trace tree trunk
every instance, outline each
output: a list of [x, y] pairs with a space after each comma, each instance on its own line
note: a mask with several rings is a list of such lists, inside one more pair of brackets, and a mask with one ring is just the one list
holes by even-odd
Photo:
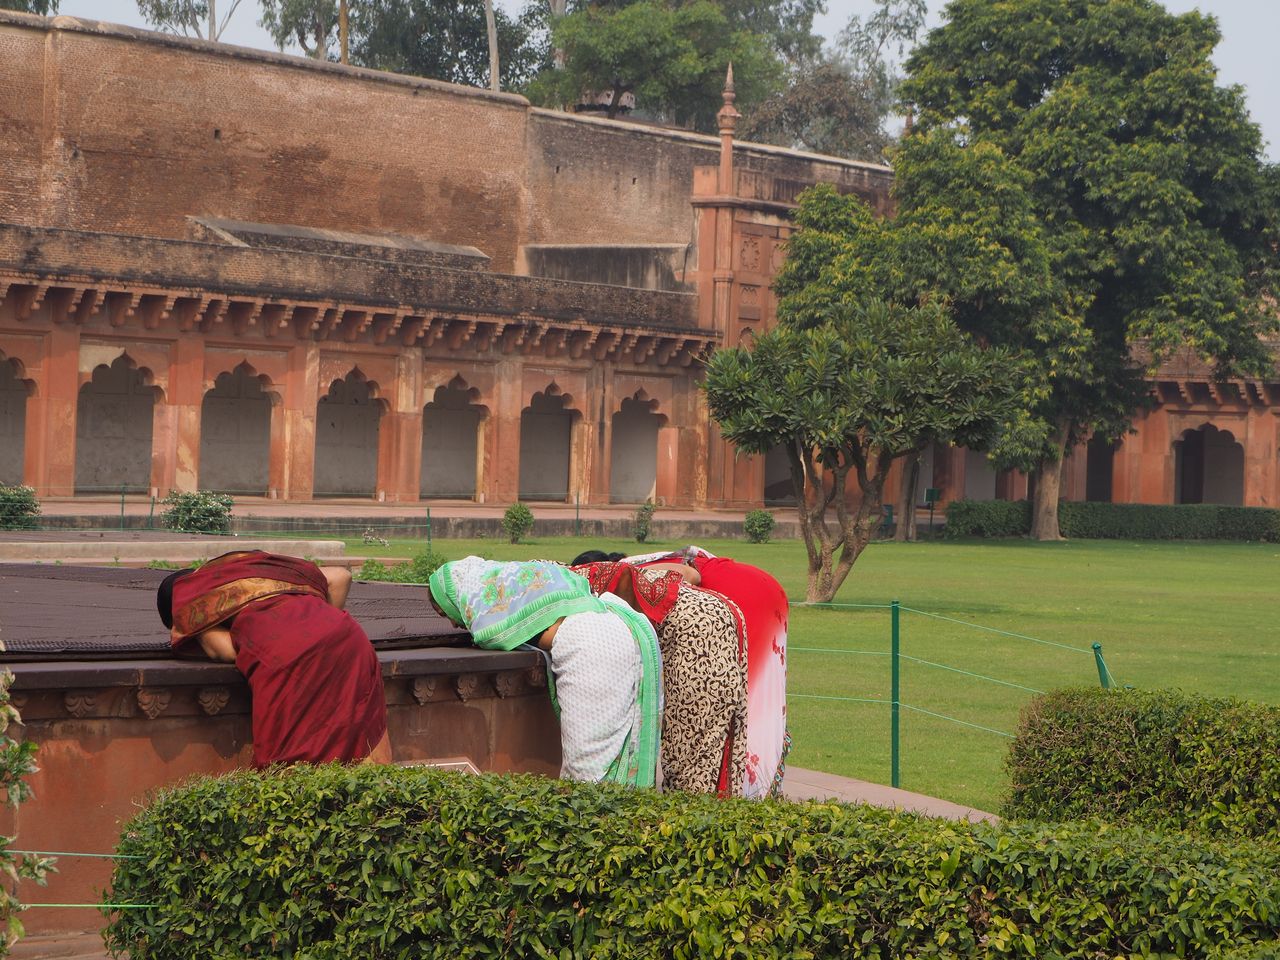
[[208, 5], [208, 39], [212, 42], [218, 40], [218, 32], [216, 28], [216, 0], [209, 0]]
[[1056, 541], [1064, 539], [1060, 532], [1058, 513], [1063, 455], [1065, 451], [1067, 428], [1065, 424], [1060, 425], [1054, 438], [1056, 456], [1044, 458], [1035, 468], [1034, 479], [1035, 484], [1031, 535], [1033, 539], [1041, 541]]
[[488, 39], [490, 67], [490, 89], [494, 92], [498, 92], [500, 88], [500, 79], [498, 42], [493, 0], [485, 0], [485, 10]]
[[897, 518], [894, 540], [901, 542], [914, 541], [917, 537], [916, 513], [920, 468], [922, 453], [918, 451], [904, 459], [899, 497], [896, 505]]
[[349, 21], [348, 0], [340, 0], [339, 7], [339, 29], [340, 63], [349, 64]]

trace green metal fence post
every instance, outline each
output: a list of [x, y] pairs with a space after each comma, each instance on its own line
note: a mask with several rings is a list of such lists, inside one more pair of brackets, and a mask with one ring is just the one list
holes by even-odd
[[893, 600], [890, 605], [891, 613], [891, 786], [898, 789], [901, 785], [900, 770], [900, 604], [898, 600]]
[[150, 497], [150, 507], [147, 525], [149, 529], [154, 529], [154, 515], [156, 502], [156, 498], [154, 495]]
[[125, 530], [125, 506], [126, 484], [122, 484], [120, 494], [120, 529]]
[[580, 509], [580, 495], [575, 492], [575, 537], [581, 538]]
[[426, 514], [427, 553], [433, 552], [431, 509], [427, 507]]
[[1111, 690], [1111, 681], [1109, 671], [1103, 658], [1102, 649], [1102, 645], [1098, 642], [1094, 642], [1092, 646], [1101, 685], [1104, 690]]

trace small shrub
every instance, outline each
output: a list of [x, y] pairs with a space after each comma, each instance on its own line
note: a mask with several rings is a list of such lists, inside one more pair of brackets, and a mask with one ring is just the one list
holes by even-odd
[[534, 516], [528, 507], [519, 503], [511, 505], [505, 512], [502, 521], [502, 527], [511, 544], [516, 544], [531, 531], [534, 524]]
[[1280, 767], [1275, 758], [1280, 736], [1280, 707], [1231, 699], [1212, 699], [1174, 691], [1119, 691], [1064, 690], [1035, 699], [1024, 709], [1008, 759], [1011, 794], [1004, 813], [1012, 817], [1060, 821], [1094, 817], [1123, 822], [1198, 831], [1233, 837], [1274, 837], [1280, 829]]
[[651, 501], [648, 500], [637, 509], [633, 519], [633, 535], [637, 543], [646, 543], [650, 535], [652, 519], [656, 510], [656, 505]]
[[41, 509], [36, 497], [34, 488], [29, 486], [0, 484], [0, 529], [36, 529]]
[[756, 509], [747, 513], [744, 519], [744, 531], [750, 542], [759, 544], [768, 542], [770, 538], [776, 523], [774, 516], [769, 511], [762, 509]]
[[969, 825], [850, 804], [732, 801], [521, 776], [470, 776], [428, 769], [330, 766], [232, 774], [164, 792], [122, 831], [116, 861], [110, 901], [156, 905], [111, 913], [105, 936], [110, 952], [139, 960], [272, 955], [302, 957], [673, 957], [800, 958], [1201, 956], [1213, 950], [1274, 939], [1280, 900], [1280, 854], [1274, 849], [1095, 823]]
[[[7, 736], [8, 725], [21, 723], [20, 714], [11, 701], [9, 689], [14, 677], [7, 669], [0, 672], [0, 790], [10, 807], [15, 808], [30, 797], [30, 789], [23, 778], [37, 771], [35, 762], [36, 744], [28, 739], [18, 742]], [[14, 839], [0, 831], [0, 868], [7, 881], [0, 885], [0, 957], [8, 957], [12, 944], [25, 932], [19, 914], [22, 908], [13, 890], [13, 880], [30, 879], [42, 884], [54, 861], [48, 858], [17, 855], [8, 850]]]
[[215, 493], [208, 491], [185, 492], [171, 491], [162, 502], [167, 509], [162, 515], [162, 524], [169, 529], [182, 532], [229, 535], [231, 531], [231, 513], [234, 501], [229, 495]]
[[443, 556], [433, 551], [422, 551], [406, 562], [389, 566], [375, 559], [367, 559], [355, 575], [356, 579], [362, 580], [417, 584], [426, 584], [431, 576], [446, 560]]

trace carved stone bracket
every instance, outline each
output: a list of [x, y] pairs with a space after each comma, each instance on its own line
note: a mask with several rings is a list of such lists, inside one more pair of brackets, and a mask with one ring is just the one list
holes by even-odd
[[148, 719], [156, 719], [167, 707], [171, 699], [171, 694], [169, 690], [140, 688], [137, 692], [136, 699], [139, 708]]
[[522, 675], [517, 672], [505, 672], [493, 675], [492, 680], [494, 690], [500, 698], [508, 698], [520, 694], [523, 690]]
[[480, 676], [475, 674], [461, 674], [454, 677], [453, 683], [455, 691], [460, 700], [465, 702], [473, 698], [480, 692], [481, 682]]
[[89, 715], [95, 707], [95, 694], [82, 691], [70, 691], [64, 694], [63, 700], [65, 708], [70, 715], [77, 718], [82, 718]]
[[411, 686], [412, 696], [418, 704], [425, 704], [431, 700], [437, 685], [437, 678], [433, 676], [429, 677], [419, 677], [414, 679]]
[[547, 679], [545, 666], [545, 662], [540, 661], [537, 665], [528, 668], [525, 672], [525, 681], [531, 689], [536, 690], [545, 687], [547, 683]]
[[197, 700], [204, 713], [210, 716], [214, 716], [222, 711], [229, 701], [230, 693], [228, 688], [223, 686], [212, 686], [199, 689]]

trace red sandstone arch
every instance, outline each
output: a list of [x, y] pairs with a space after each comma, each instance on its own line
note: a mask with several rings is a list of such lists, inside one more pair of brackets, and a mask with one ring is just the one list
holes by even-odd
[[264, 495], [269, 492], [273, 410], [282, 406], [282, 398], [269, 375], [258, 372], [248, 360], [243, 360], [228, 370], [222, 370], [207, 382], [201, 403], [201, 433], [198, 482], [199, 488], [242, 495]]
[[98, 363], [90, 371], [81, 373], [77, 401], [74, 486], [77, 494], [99, 495], [127, 490], [139, 493], [150, 488], [155, 405], [164, 393], [155, 383], [151, 368], [139, 366], [129, 351], [122, 351], [109, 363]]
[[480, 403], [481, 391], [476, 387], [472, 387], [460, 373], [445, 383], [436, 387], [423, 407], [421, 464], [419, 478], [419, 495], [424, 498], [473, 499], [478, 495], [483, 473], [483, 439], [490, 413], [488, 407]]
[[543, 390], [534, 392], [521, 413], [520, 430], [519, 499], [563, 502], [569, 500], [573, 489], [573, 445], [574, 423], [582, 419], [582, 412], [573, 406], [573, 397], [552, 380]]
[[1230, 505], [1242, 505], [1244, 501], [1244, 449], [1231, 430], [1221, 428], [1207, 420], [1199, 426], [1182, 430], [1173, 444], [1174, 458], [1174, 503], [1212, 503]]
[[268, 397], [273, 406], [282, 403], [282, 390], [288, 378], [287, 357], [258, 357], [252, 360], [246, 355], [208, 349], [206, 353], [204, 386], [203, 394], [207, 394], [216, 387], [220, 378], [234, 376], [242, 373], [257, 380], [264, 395]]
[[21, 360], [15, 357], [8, 357], [0, 350], [0, 483], [19, 484], [24, 481], [26, 456], [26, 421], [29, 401], [34, 393], [34, 383], [25, 377], [25, 368]]
[[367, 378], [358, 365], [350, 368], [344, 376], [331, 381], [325, 394], [317, 400], [313, 488], [313, 496], [372, 497], [377, 494], [381, 421], [389, 406], [386, 400], [379, 397], [377, 383]]

